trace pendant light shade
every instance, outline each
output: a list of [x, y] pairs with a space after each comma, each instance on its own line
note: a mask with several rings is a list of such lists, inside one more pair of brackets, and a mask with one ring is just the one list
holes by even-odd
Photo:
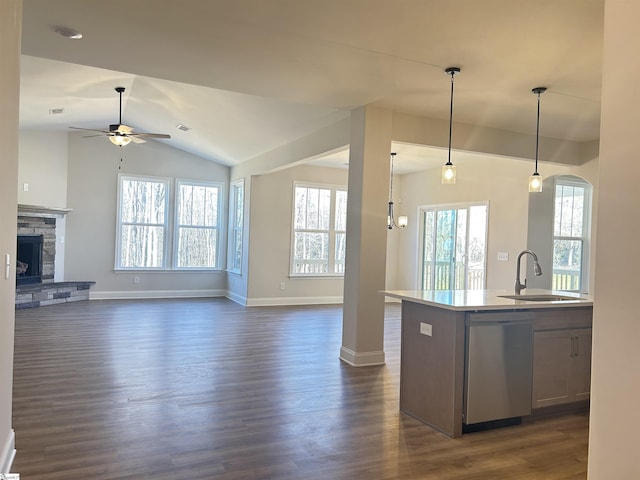
[[396, 228], [405, 228], [408, 224], [408, 216], [399, 216], [397, 222], [396, 221], [394, 215], [393, 188], [394, 162], [395, 152], [391, 152], [390, 175], [390, 181], [389, 196], [388, 209], [387, 226], [389, 230]]
[[529, 193], [537, 193], [542, 192], [543, 177], [539, 174], [538, 169], [539, 145], [539, 137], [540, 115], [540, 97], [542, 93], [546, 92], [547, 88], [545, 87], [535, 87], [531, 92], [537, 95], [537, 114], [536, 135], [535, 158], [535, 171], [529, 178]]
[[442, 167], [441, 180], [441, 184], [456, 184], [456, 167], [452, 164], [451, 159], [452, 130], [453, 108], [454, 84], [454, 77], [456, 73], [460, 73], [461, 69], [457, 67], [448, 67], [445, 71], [451, 78], [450, 110], [449, 127], [448, 157], [447, 163]]

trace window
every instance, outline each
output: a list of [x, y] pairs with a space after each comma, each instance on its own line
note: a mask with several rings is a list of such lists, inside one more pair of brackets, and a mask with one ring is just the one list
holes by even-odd
[[588, 243], [588, 214], [590, 207], [590, 186], [583, 181], [559, 177], [555, 185], [554, 202], [553, 251], [553, 266], [552, 289], [570, 291], [584, 291], [587, 283], [586, 276], [588, 251], [585, 247]]
[[291, 275], [298, 276], [344, 275], [344, 270], [346, 235], [346, 224], [347, 190], [341, 187], [295, 185], [293, 221], [294, 226], [291, 268]]
[[485, 283], [487, 223], [488, 209], [487, 203], [450, 206], [421, 207], [422, 252], [420, 288], [427, 290], [467, 289], [472, 290], [484, 289]]
[[[219, 237], [219, 217], [222, 185], [217, 183], [177, 180], [175, 193], [171, 191], [171, 179], [119, 175], [119, 197], [115, 269], [218, 269]], [[175, 204], [175, 219], [170, 216], [170, 207]], [[167, 253], [172, 251], [173, 255], [170, 260]]]
[[121, 268], [164, 268], [167, 242], [168, 220], [168, 201], [169, 179], [156, 179], [124, 176], [120, 176], [118, 239], [117, 244], [116, 267]]
[[213, 269], [218, 268], [218, 228], [221, 185], [212, 183], [197, 183], [181, 180], [177, 184], [177, 195], [175, 268], [198, 268]]
[[243, 231], [244, 211], [244, 180], [242, 179], [233, 183], [231, 187], [229, 230], [230, 234], [229, 241], [229, 250], [228, 269], [233, 272], [240, 273], [242, 268]]

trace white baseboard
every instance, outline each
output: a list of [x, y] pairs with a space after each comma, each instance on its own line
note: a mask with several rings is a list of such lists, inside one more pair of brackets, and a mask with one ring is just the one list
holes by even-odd
[[225, 297], [243, 306], [271, 306], [304, 305], [343, 304], [343, 296], [319, 297], [279, 297], [257, 298], [249, 298], [235, 294], [227, 290], [151, 290], [147, 291], [135, 290], [129, 291], [91, 291], [89, 295], [89, 300], [133, 299], [179, 298], [206, 298]]
[[385, 365], [385, 355], [384, 351], [360, 352], [355, 352], [343, 346], [340, 348], [340, 360], [341, 360], [351, 365], [356, 367], [380, 365]]
[[123, 299], [145, 299], [168, 298], [181, 298], [224, 297], [228, 293], [224, 290], [157, 290], [143, 291], [134, 290], [130, 291], [90, 291], [90, 300]]
[[258, 298], [247, 298], [245, 305], [248, 306], [275, 306], [298, 305], [308, 305], [331, 304], [343, 304], [343, 296], [337, 296], [335, 297], [280, 297]]
[[7, 473], [5, 472], [10, 472], [16, 454], [15, 443], [15, 433], [13, 429], [10, 429], [0, 452], [0, 472]]
[[229, 291], [226, 291], [225, 296], [227, 298], [243, 306], [247, 306], [247, 298], [244, 296], [239, 295]]

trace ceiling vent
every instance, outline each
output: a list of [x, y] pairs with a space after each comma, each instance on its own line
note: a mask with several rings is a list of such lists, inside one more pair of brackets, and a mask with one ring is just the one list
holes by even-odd
[[49, 114], [52, 115], [58, 115], [64, 113], [65, 108], [51, 108], [53, 109], [49, 109]]
[[182, 131], [186, 132], [190, 130], [191, 130], [191, 128], [183, 124], [179, 124], [175, 127], [178, 129]]

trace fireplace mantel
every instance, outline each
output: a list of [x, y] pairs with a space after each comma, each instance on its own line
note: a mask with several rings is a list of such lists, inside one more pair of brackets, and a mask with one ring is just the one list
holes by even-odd
[[18, 204], [18, 216], [32, 216], [49, 218], [54, 217], [60, 218], [65, 216], [73, 210], [68, 208], [54, 207], [49, 207], [33, 205]]

